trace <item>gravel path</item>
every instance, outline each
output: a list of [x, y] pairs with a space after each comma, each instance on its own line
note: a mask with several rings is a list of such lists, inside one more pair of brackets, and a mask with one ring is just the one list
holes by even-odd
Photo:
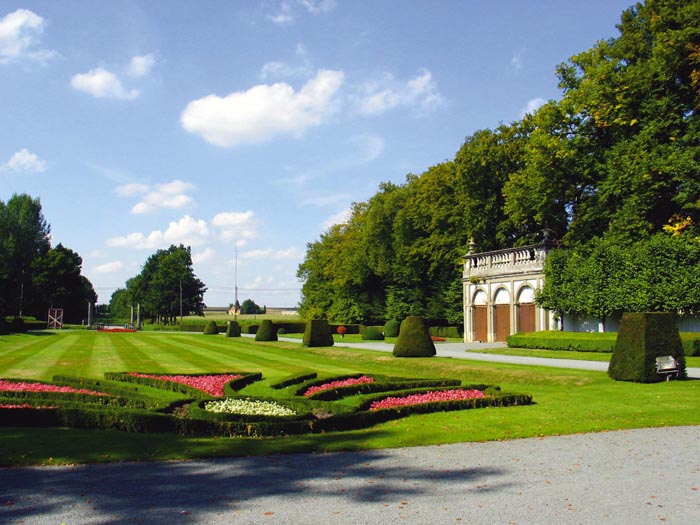
[[448, 523], [619, 524], [700, 523], [700, 461], [696, 452], [700, 437], [700, 427], [673, 427], [482, 443], [473, 443], [346, 453], [289, 455], [197, 461], [0, 469], [0, 523], [47, 524], [167, 523], [248, 524], [425, 524]]

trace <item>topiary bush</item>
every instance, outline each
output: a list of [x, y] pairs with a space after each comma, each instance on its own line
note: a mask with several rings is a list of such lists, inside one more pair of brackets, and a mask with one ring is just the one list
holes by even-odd
[[309, 347], [319, 347], [334, 346], [334, 341], [327, 320], [323, 319], [314, 319], [308, 321], [304, 334], [303, 341], [303, 345]]
[[10, 332], [9, 327], [4, 317], [0, 316], [0, 335], [9, 335]]
[[14, 317], [12, 321], [11, 328], [11, 332], [16, 333], [25, 333], [27, 330], [24, 321], [21, 317]]
[[384, 335], [380, 328], [372, 326], [369, 326], [364, 328], [362, 332], [362, 340], [384, 340]]
[[255, 341], [263, 342], [276, 341], [278, 340], [276, 330], [271, 320], [267, 319], [262, 321], [256, 333], [255, 337]]
[[398, 338], [393, 350], [393, 355], [397, 357], [429, 357], [436, 355], [436, 350], [427, 327], [422, 317], [414, 316], [410, 316], [403, 321]]
[[277, 329], [277, 332], [278, 336], [281, 335], [285, 335], [288, 333], [286, 328], [285, 327], [281, 327]]
[[219, 330], [217, 325], [215, 321], [209, 321], [205, 326], [203, 332], [203, 334], [208, 335], [215, 335], [219, 333]]
[[686, 378], [685, 362], [682, 345], [678, 329], [675, 315], [670, 313], [625, 313], [622, 317], [616, 343], [613, 351], [608, 370], [608, 375], [616, 380], [650, 383], [665, 380], [656, 371], [656, 357], [670, 355], [674, 357], [679, 365], [679, 378]]
[[384, 326], [384, 333], [385, 337], [398, 337], [400, 330], [400, 322], [396, 320], [388, 320]]
[[241, 327], [237, 321], [229, 321], [227, 325], [226, 333], [226, 337], [241, 337]]

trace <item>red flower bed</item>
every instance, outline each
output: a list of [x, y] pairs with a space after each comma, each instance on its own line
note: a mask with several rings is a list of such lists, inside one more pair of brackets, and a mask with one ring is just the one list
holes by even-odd
[[26, 404], [0, 404], [0, 409], [52, 409], [56, 409], [59, 407], [51, 406], [34, 406], [24, 403]]
[[479, 390], [446, 390], [442, 391], [433, 391], [420, 394], [416, 394], [400, 397], [388, 397], [378, 401], [373, 402], [370, 406], [369, 410], [374, 410], [426, 403], [450, 401], [470, 399], [476, 399], [485, 397], [485, 394]]
[[446, 338], [437, 336], [431, 336], [431, 340], [435, 342], [445, 342], [446, 340]]
[[99, 332], [121, 333], [134, 333], [138, 331], [136, 329], [132, 329], [117, 327], [105, 327], [97, 330]]
[[362, 376], [358, 378], [351, 378], [343, 380], [334, 381], [320, 385], [311, 387], [305, 391], [303, 395], [306, 397], [321, 391], [359, 384], [370, 383], [374, 383], [374, 378], [367, 376]]
[[101, 396], [108, 395], [103, 393], [85, 389], [78, 389], [71, 387], [46, 384], [42, 383], [20, 382], [9, 381], [0, 379], [0, 391], [27, 392], [47, 392], [70, 393], [88, 394]]
[[128, 375], [136, 377], [148, 378], [153, 379], [178, 383], [200, 390], [214, 397], [220, 397], [224, 395], [224, 388], [225, 384], [233, 380], [241, 378], [241, 375], [221, 374], [192, 376], [186, 375], [164, 375], [144, 374], [133, 372]]

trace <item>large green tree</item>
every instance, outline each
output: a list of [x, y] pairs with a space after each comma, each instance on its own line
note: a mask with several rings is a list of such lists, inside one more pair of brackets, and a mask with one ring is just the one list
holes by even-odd
[[192, 264], [190, 247], [172, 245], [166, 250], [161, 249], [149, 257], [145, 263], [140, 274], [131, 279], [127, 283], [127, 290], [132, 304], [140, 304], [143, 317], [150, 318], [152, 322], [174, 323], [182, 308], [183, 315], [195, 314], [202, 315], [204, 307], [203, 296], [207, 286], [194, 275]]

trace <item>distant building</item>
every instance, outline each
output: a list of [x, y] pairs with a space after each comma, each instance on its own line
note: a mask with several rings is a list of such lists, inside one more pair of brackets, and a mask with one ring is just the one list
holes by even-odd
[[488, 342], [505, 341], [509, 335], [519, 332], [528, 332], [553, 329], [559, 329], [552, 313], [536, 306], [534, 302], [535, 291], [544, 285], [544, 262], [548, 253], [554, 246], [547, 235], [541, 244], [474, 254], [475, 243], [471, 241], [469, 253], [464, 256], [463, 286], [464, 300], [464, 338], [466, 342], [477, 341]]

